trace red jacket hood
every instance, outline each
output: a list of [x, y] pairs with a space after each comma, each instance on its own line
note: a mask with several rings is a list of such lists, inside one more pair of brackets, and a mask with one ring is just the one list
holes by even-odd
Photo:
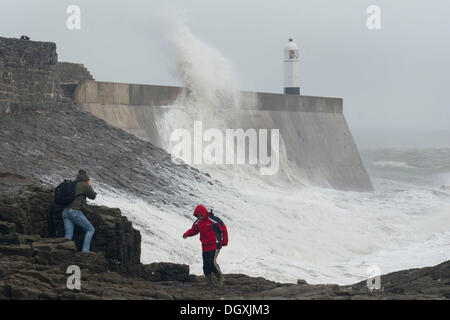
[[194, 216], [195, 216], [199, 215], [205, 218], [208, 218], [210, 214], [210, 213], [206, 208], [206, 207], [202, 205], [198, 205], [195, 209], [194, 212]]

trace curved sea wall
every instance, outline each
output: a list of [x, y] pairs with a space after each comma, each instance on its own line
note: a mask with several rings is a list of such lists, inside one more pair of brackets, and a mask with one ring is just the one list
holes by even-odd
[[[343, 113], [343, 100], [339, 98], [316, 97], [252, 92], [241, 92], [241, 108], [237, 110], [239, 120], [235, 128], [252, 129], [278, 129], [286, 147], [287, 158], [292, 162], [305, 180], [316, 185], [344, 190], [363, 191], [374, 190], [370, 179], [364, 167]], [[78, 107], [104, 120], [109, 124], [159, 146], [164, 147], [157, 123], [177, 102], [180, 95], [189, 94], [181, 87], [101, 82], [87, 80], [79, 83], [74, 95]]]

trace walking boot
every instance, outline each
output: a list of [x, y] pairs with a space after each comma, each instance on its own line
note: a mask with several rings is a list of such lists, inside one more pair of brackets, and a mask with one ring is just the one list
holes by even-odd
[[217, 272], [219, 273], [215, 273], [215, 275], [217, 279], [217, 285], [218, 287], [222, 287], [224, 283], [224, 278], [221, 272]]
[[213, 284], [212, 274], [211, 273], [206, 275], [205, 276], [206, 284], [210, 286], [214, 285]]

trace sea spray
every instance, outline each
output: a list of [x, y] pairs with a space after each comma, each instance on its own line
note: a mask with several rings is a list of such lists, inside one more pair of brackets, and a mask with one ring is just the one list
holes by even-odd
[[[195, 180], [187, 181], [190, 187], [186, 192], [194, 193], [200, 202], [219, 213], [229, 228], [230, 244], [220, 253], [219, 262], [224, 273], [241, 273], [253, 276], [261, 276], [270, 280], [295, 283], [297, 279], [304, 279], [311, 284], [322, 283], [350, 284], [367, 279], [367, 268], [374, 265], [379, 266], [382, 274], [403, 269], [428, 266], [450, 259], [448, 248], [450, 244], [449, 196], [432, 193], [440, 187], [440, 177], [432, 184], [425, 187], [403, 182], [408, 176], [427, 180], [428, 176], [411, 168], [409, 173], [403, 169], [399, 172], [405, 177], [400, 181], [388, 180], [375, 174], [373, 180], [377, 188], [374, 192], [347, 192], [315, 187], [291, 188], [276, 188], [270, 185], [260, 186], [252, 179], [241, 185], [238, 191], [232, 188], [218, 189]], [[185, 240], [180, 235], [193, 224], [192, 208], [165, 204], [154, 205], [136, 195], [101, 184], [94, 180], [93, 185], [99, 195], [93, 203], [119, 208], [142, 234], [142, 262], [147, 263], [164, 261], [189, 264], [191, 273], [202, 275], [201, 246], [197, 238]], [[441, 165], [450, 159], [438, 153], [432, 154], [414, 151], [414, 157], [423, 162], [434, 160], [434, 169], [444, 175], [449, 171]], [[386, 150], [374, 155], [370, 154], [370, 163], [386, 160]], [[404, 156], [396, 154], [396, 150], [390, 150], [391, 161], [405, 162]], [[48, 177], [43, 180], [54, 185], [59, 181]], [[391, 174], [391, 167], [373, 168], [377, 170], [383, 170]], [[364, 159], [369, 157], [363, 152]]]
[[[173, 150], [180, 151], [180, 141], [172, 139], [174, 135], [181, 140], [178, 134], [181, 130], [189, 131], [191, 138], [195, 136], [194, 124], [200, 121], [204, 130], [210, 130], [221, 131], [224, 137], [229, 130], [242, 130], [245, 126], [245, 134], [250, 130], [266, 130], [269, 134], [268, 142], [261, 141], [265, 132], [259, 132], [257, 143], [252, 144], [248, 135], [244, 141], [248, 160], [245, 165], [238, 164], [238, 159], [230, 162], [225, 154], [230, 151], [233, 157], [239, 150], [239, 138], [236, 138], [234, 149], [224, 147], [219, 150], [227, 160], [225, 165], [217, 161], [210, 161], [204, 156], [207, 150], [194, 148], [196, 142], [190, 143], [191, 151], [187, 154], [192, 157], [193, 161], [185, 161], [194, 166], [213, 175], [217, 178], [222, 178], [232, 181], [234, 185], [239, 185], [241, 181], [249, 179], [260, 180], [261, 185], [270, 184], [284, 185], [292, 182], [297, 186], [305, 184], [301, 168], [288, 160], [286, 146], [278, 128], [248, 128], [248, 124], [243, 123], [240, 97], [240, 93], [237, 87], [236, 73], [230, 61], [223, 56], [216, 48], [206, 44], [195, 37], [186, 25], [180, 23], [172, 29], [169, 37], [174, 53], [174, 61], [173, 73], [185, 84], [185, 89], [173, 104], [178, 107], [167, 110], [162, 117], [157, 120], [157, 125], [165, 149], [174, 155]], [[257, 164], [251, 163], [250, 156], [255, 153], [259, 155]], [[212, 140], [211, 145], [205, 147], [210, 147], [216, 141]], [[271, 138], [275, 139], [272, 144]]]

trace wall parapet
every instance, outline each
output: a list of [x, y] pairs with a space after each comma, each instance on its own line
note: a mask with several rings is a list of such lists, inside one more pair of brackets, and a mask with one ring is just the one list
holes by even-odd
[[[75, 100], [79, 103], [115, 104], [141, 106], [163, 106], [172, 104], [182, 93], [189, 94], [184, 87], [152, 85], [103, 82], [88, 80], [81, 82], [75, 92]], [[241, 92], [241, 100], [242, 108], [250, 110], [266, 110], [310, 112], [342, 113], [343, 109], [343, 99], [323, 97], [290, 95], [269, 93], [253, 92]]]

